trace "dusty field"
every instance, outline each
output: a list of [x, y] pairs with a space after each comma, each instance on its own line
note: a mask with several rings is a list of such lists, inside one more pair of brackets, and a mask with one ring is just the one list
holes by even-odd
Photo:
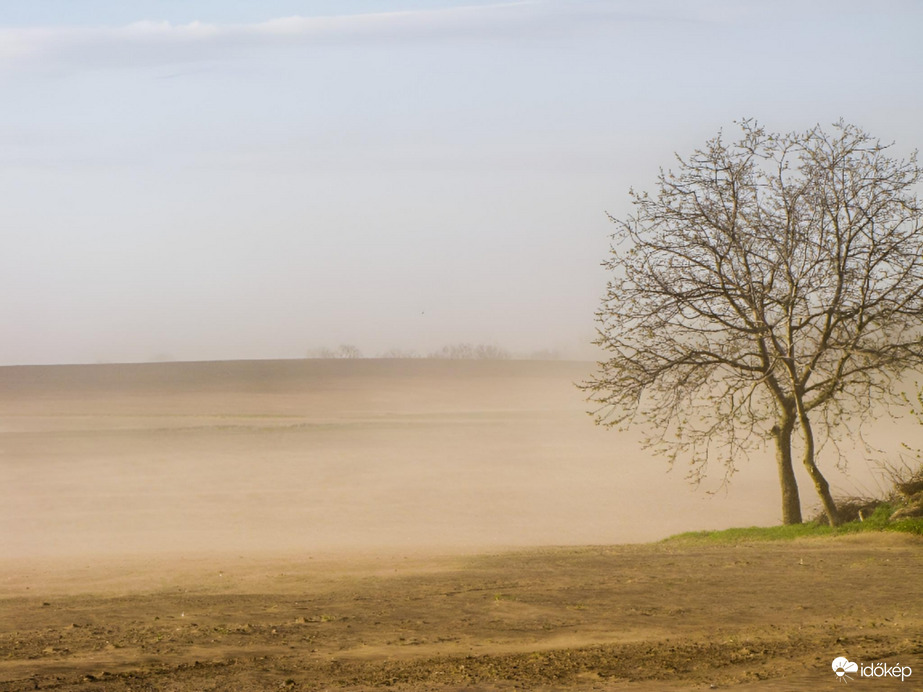
[[[48, 564], [4, 568], [0, 641], [0, 690], [273, 690], [281, 689], [514, 690], [647, 690], [676, 689], [799, 690], [832, 689], [837, 682], [829, 663], [842, 654], [855, 661], [909, 665], [923, 676], [923, 542], [893, 535], [716, 548], [641, 546], [542, 549], [471, 557], [383, 557], [259, 559], [223, 557], [177, 560], [104, 562], [72, 569]], [[856, 679], [857, 689], [921, 689], [919, 684]]]
[[[591, 363], [397, 361], [304, 361], [0, 368], [0, 554], [7, 556], [77, 556], [212, 550], [243, 551], [428, 549], [436, 552], [557, 544], [606, 544], [648, 541], [683, 531], [777, 522], [779, 516], [777, 482], [771, 454], [741, 467], [728, 494], [708, 495], [687, 486], [682, 467], [667, 475], [665, 462], [640, 450], [635, 437], [593, 426], [575, 382], [590, 375]], [[923, 427], [911, 421], [889, 443], [923, 442]], [[843, 489], [842, 477], [830, 470], [832, 484]], [[863, 479], [861, 456], [853, 471]]]
[[[741, 523], [772, 523], [778, 513], [777, 500], [763, 485], [775, 482], [772, 467], [755, 466], [741, 475], [734, 493], [712, 497], [690, 490], [680, 470], [668, 476], [664, 462], [644, 454], [633, 439], [593, 426], [575, 382], [589, 375], [589, 363], [393, 361], [304, 361], [0, 368], [0, 526], [16, 529], [0, 532], [0, 554], [50, 556], [225, 549], [229, 551], [424, 548], [437, 551], [556, 544], [619, 543], [649, 540], [685, 530]], [[637, 523], [637, 513], [654, 504], [676, 510]]]
[[[837, 683], [829, 664], [835, 656], [913, 666], [923, 676], [921, 542], [898, 536], [712, 549], [635, 545], [607, 548], [572, 547], [636, 543], [687, 530], [776, 522], [778, 512], [773, 465], [756, 463], [741, 470], [728, 496], [697, 494], [639, 449], [636, 439], [593, 427], [573, 382], [590, 374], [589, 364], [508, 362], [292, 361], [0, 369], [0, 689], [170, 690], [379, 689], [435, 690], [580, 689], [816, 689]], [[913, 443], [922, 426], [912, 424], [889, 438]], [[857, 684], [887, 690], [888, 682], [861, 680]]]

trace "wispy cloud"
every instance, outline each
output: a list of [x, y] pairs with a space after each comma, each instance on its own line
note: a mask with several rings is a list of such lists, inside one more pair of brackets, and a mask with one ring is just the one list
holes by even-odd
[[13, 69], [34, 66], [103, 67], [169, 65], [228, 57], [238, 51], [288, 45], [328, 45], [360, 41], [364, 43], [477, 38], [519, 38], [559, 36], [579, 31], [594, 30], [611, 23], [644, 20], [677, 19], [688, 12], [663, 11], [668, 7], [681, 7], [670, 0], [644, 7], [639, 15], [636, 3], [586, 1], [564, 3], [553, 0], [522, 0], [513, 2], [439, 9], [320, 17], [295, 16], [248, 24], [220, 25], [196, 21], [186, 24], [146, 21], [115, 27], [0, 28], [0, 68]]
[[[857, 0], [819, 0], [806, 9], [795, 10], [801, 0], [782, 0], [770, 5], [753, 0], [704, 0], [692, 3], [687, 0], [650, 0], [641, 4], [635, 0], [516, 0], [508, 2], [437, 9], [316, 17], [294, 16], [247, 24], [216, 24], [198, 21], [180, 25], [164, 21], [143, 21], [121, 26], [79, 27], [0, 27], [0, 71], [50, 67], [55, 69], [109, 67], [172, 66], [230, 58], [249, 51], [296, 45], [374, 44], [434, 40], [475, 40], [547, 38], [604, 32], [638, 23], [658, 23], [675, 26], [701, 23], [740, 24], [745, 31], [763, 22], [791, 16], [806, 20], [813, 16], [860, 11], [865, 5]], [[890, 0], [890, 6], [907, 9], [902, 0]], [[630, 41], [633, 33], [628, 29], [623, 36]]]
[[294, 16], [249, 24], [220, 25], [196, 21], [186, 24], [174, 24], [164, 21], [143, 21], [116, 27], [75, 28], [61, 27], [30, 27], [0, 28], [0, 67], [13, 68], [40, 64], [108, 66], [147, 64], [171, 64], [221, 57], [240, 49], [296, 44], [324, 44], [380, 40], [389, 41], [485, 34], [514, 31], [539, 19], [548, 11], [542, 2], [513, 2], [492, 5], [430, 10], [319, 17]]

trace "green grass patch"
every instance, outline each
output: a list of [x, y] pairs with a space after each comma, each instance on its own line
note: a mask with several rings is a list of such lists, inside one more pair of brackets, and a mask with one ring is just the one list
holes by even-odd
[[715, 531], [688, 532], [669, 537], [662, 542], [717, 544], [730, 544], [744, 542], [790, 540], [806, 537], [842, 535], [860, 533], [891, 531], [923, 535], [923, 518], [909, 518], [891, 522], [890, 517], [895, 508], [891, 505], [886, 503], [881, 505], [868, 517], [863, 521], [852, 521], [835, 528], [819, 522], [810, 522], [794, 525], [737, 528]]

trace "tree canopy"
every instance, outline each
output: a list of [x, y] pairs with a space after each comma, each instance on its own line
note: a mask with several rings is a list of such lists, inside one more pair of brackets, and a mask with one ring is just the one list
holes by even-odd
[[773, 438], [782, 494], [783, 522], [801, 522], [801, 506], [793, 465], [793, 440], [832, 525], [838, 522], [836, 505], [819, 463], [822, 447], [836, 457], [838, 439], [857, 431], [872, 414], [901, 400], [895, 382], [908, 370], [923, 366], [923, 214], [916, 190], [923, 174], [914, 155], [905, 160], [890, 156], [890, 146], [842, 120], [828, 132], [818, 126], [804, 132], [775, 134], [746, 119], [737, 142], [726, 143], [721, 133], [687, 157], [677, 157], [676, 170], [660, 171], [655, 195], [631, 191], [634, 212], [617, 223], [610, 256], [604, 264], [611, 274], [608, 290], [598, 314], [598, 344], [608, 353], [595, 376], [583, 385], [594, 405], [597, 422], [610, 426], [645, 425], [647, 444], [674, 460], [685, 457], [696, 480], [719, 464], [728, 479], [744, 457]]

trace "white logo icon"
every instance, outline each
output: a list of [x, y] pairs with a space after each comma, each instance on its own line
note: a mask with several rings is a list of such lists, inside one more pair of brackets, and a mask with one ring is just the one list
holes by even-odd
[[832, 661], [832, 667], [835, 673], [841, 681], [846, 682], [847, 679], [852, 680], [853, 678], [846, 674], [858, 672], [859, 668], [858, 664], [850, 661], [844, 657], [838, 657]]

